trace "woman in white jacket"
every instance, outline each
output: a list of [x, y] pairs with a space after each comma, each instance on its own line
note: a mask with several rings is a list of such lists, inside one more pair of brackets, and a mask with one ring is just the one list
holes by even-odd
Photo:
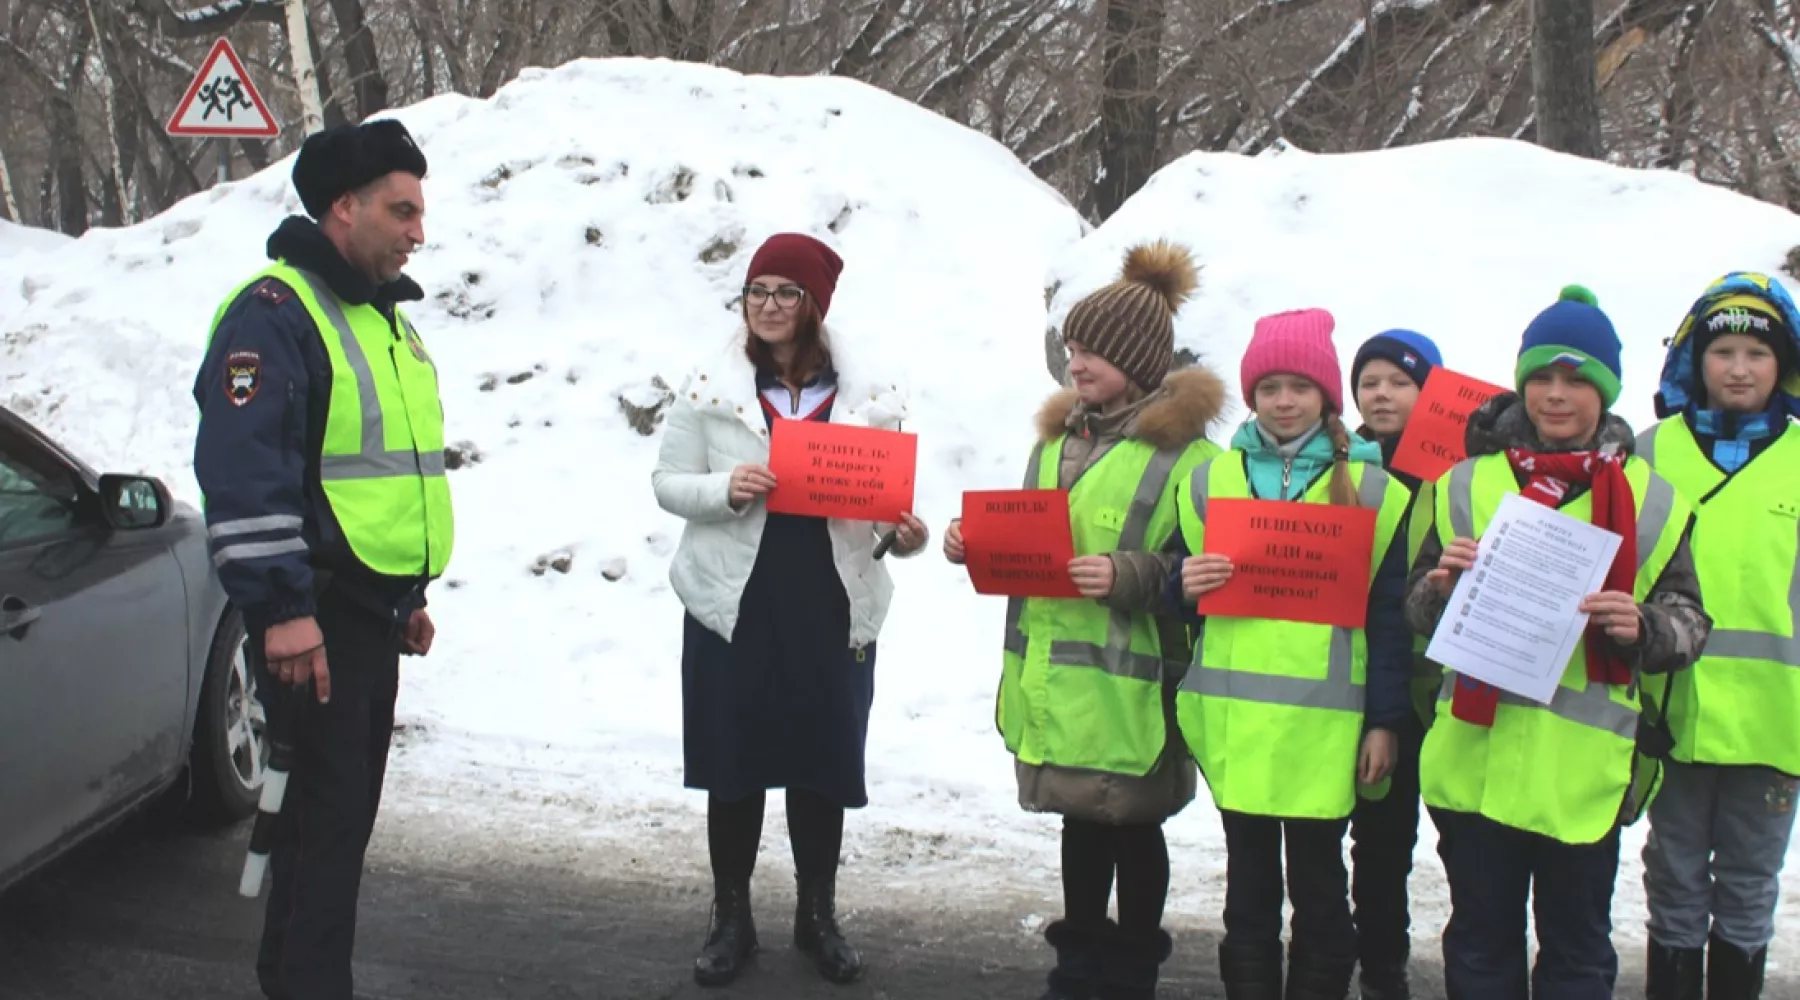
[[[831, 982], [851, 982], [861, 974], [861, 959], [835, 925], [835, 883], [845, 809], [865, 806], [864, 753], [873, 689], [876, 642], [893, 586], [875, 552], [887, 525], [769, 513], [762, 498], [777, 485], [766, 463], [776, 420], [805, 419], [897, 429], [905, 415], [902, 396], [893, 384], [872, 385], [844, 364], [823, 324], [843, 262], [827, 245], [801, 234], [780, 234], [765, 242], [752, 258], [743, 297], [744, 330], [720, 357], [691, 374], [670, 410], [653, 483], [659, 505], [687, 522], [670, 574], [685, 610], [682, 659], [686, 787], [709, 791], [708, 834], [716, 894], [709, 936], [695, 966], [695, 980], [706, 987], [729, 984], [758, 947], [748, 891], [761, 833], [766, 789], [784, 788], [798, 887], [794, 942]], [[929, 540], [926, 526], [909, 514], [892, 531], [895, 556], [915, 555]]]

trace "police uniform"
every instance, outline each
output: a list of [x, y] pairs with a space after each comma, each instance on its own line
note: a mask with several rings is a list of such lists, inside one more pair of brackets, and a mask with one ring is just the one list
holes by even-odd
[[[271, 264], [239, 285], [218, 309], [193, 392], [201, 411], [194, 466], [204, 497], [212, 558], [230, 598], [244, 616], [258, 685], [271, 725], [288, 731], [295, 752], [271, 857], [272, 884], [257, 969], [263, 992], [275, 1000], [351, 1000], [351, 958], [362, 861], [378, 808], [393, 720], [403, 631], [452, 553], [453, 522], [444, 464], [443, 420], [435, 365], [399, 304], [423, 298], [419, 286], [404, 276], [380, 286], [350, 264], [312, 220], [287, 218], [267, 241]], [[325, 131], [308, 139], [296, 162], [294, 180], [310, 215], [322, 216], [336, 197], [399, 169], [423, 177], [426, 160], [398, 122], [380, 122]], [[262, 653], [269, 628], [310, 616], [321, 629], [332, 687], [328, 704], [272, 679]]]

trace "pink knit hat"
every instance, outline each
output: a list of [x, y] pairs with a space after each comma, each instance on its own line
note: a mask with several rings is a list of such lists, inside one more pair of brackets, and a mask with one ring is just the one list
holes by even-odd
[[1242, 360], [1240, 376], [1242, 394], [1247, 406], [1254, 408], [1254, 389], [1260, 380], [1271, 374], [1293, 374], [1307, 378], [1320, 387], [1333, 411], [1341, 415], [1344, 411], [1341, 367], [1331, 338], [1336, 322], [1331, 313], [1322, 309], [1305, 309], [1274, 314], [1259, 319]]

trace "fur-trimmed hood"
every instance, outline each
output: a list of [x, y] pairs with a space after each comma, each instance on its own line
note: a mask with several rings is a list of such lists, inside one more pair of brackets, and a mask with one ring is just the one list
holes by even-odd
[[[1205, 436], [1208, 428], [1222, 414], [1226, 400], [1226, 389], [1222, 380], [1208, 368], [1195, 366], [1168, 374], [1160, 388], [1138, 403], [1124, 430], [1124, 437], [1142, 441], [1158, 449], [1179, 448]], [[1048, 441], [1078, 428], [1086, 415], [1075, 389], [1065, 389], [1051, 396], [1040, 409], [1037, 422], [1040, 440]]]

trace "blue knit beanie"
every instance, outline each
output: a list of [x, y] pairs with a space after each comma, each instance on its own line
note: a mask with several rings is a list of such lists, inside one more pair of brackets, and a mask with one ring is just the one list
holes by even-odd
[[1564, 288], [1558, 301], [1538, 314], [1524, 332], [1515, 373], [1515, 388], [1521, 392], [1532, 374], [1552, 366], [1565, 368], [1592, 384], [1599, 390], [1605, 408], [1611, 409], [1620, 394], [1622, 379], [1621, 344], [1611, 320], [1598, 306], [1597, 299], [1591, 291], [1579, 285], [1571, 285]]
[[1386, 360], [1405, 372], [1418, 387], [1423, 387], [1432, 369], [1442, 364], [1440, 351], [1431, 339], [1417, 332], [1403, 329], [1391, 329], [1370, 338], [1358, 350], [1354, 358], [1350, 375], [1350, 384], [1354, 392], [1363, 368], [1371, 360]]

